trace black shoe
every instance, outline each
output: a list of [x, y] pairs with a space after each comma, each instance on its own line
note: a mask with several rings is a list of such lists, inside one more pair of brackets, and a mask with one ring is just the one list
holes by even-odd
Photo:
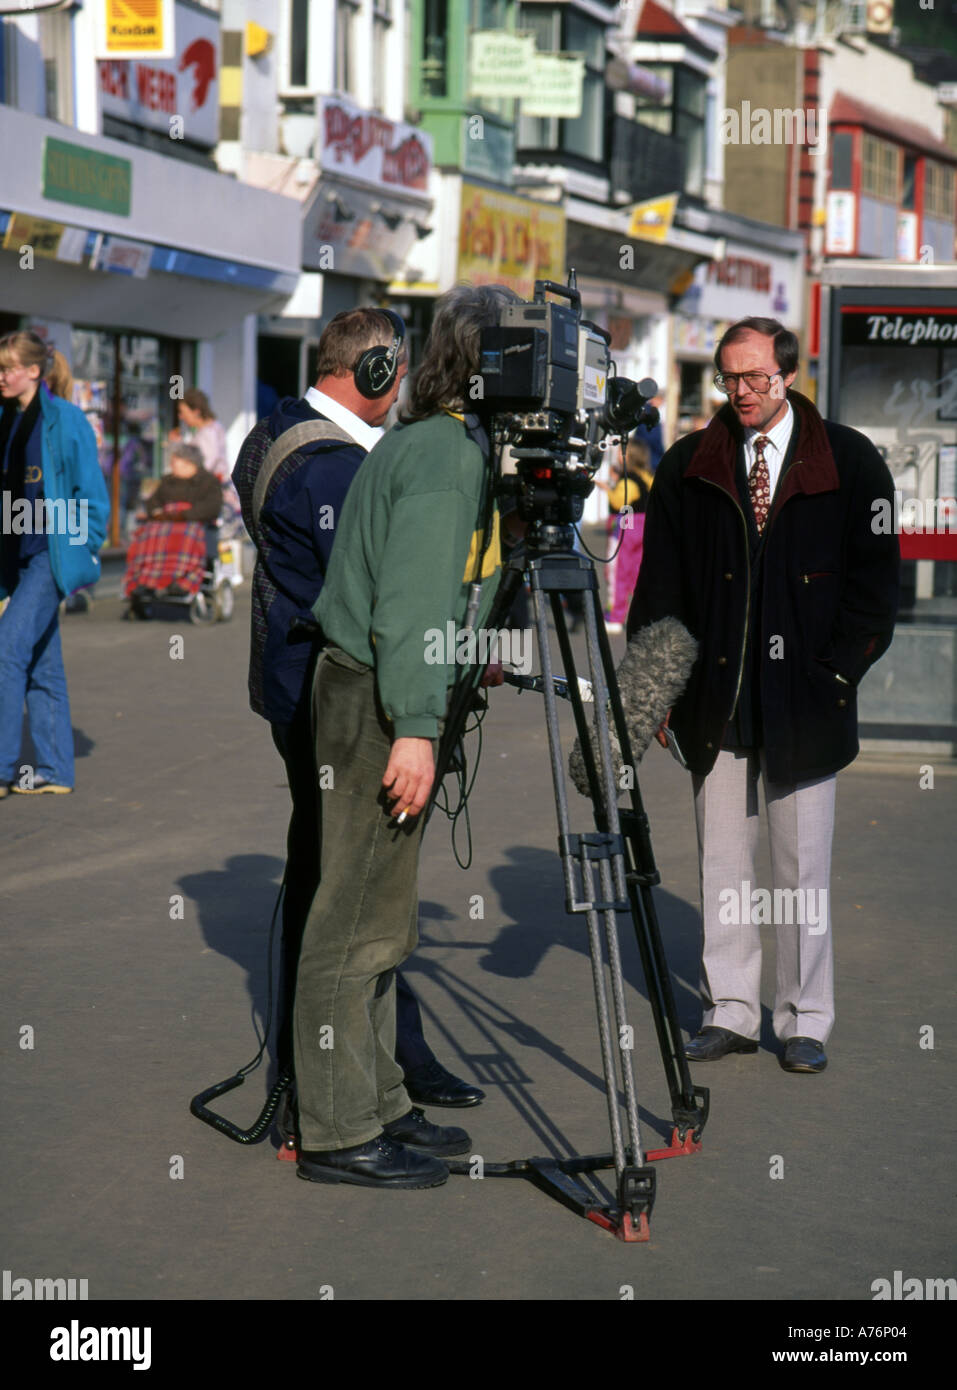
[[787, 1040], [781, 1060], [782, 1069], [793, 1072], [814, 1073], [823, 1071], [827, 1065], [827, 1060], [822, 1042], [803, 1036], [796, 1036]]
[[439, 1063], [434, 1060], [405, 1073], [405, 1086], [411, 1100], [417, 1105], [462, 1108], [480, 1104], [486, 1094], [478, 1088], [454, 1076]]
[[411, 1189], [435, 1187], [446, 1183], [449, 1173], [448, 1167], [437, 1158], [409, 1149], [383, 1134], [365, 1144], [334, 1151], [300, 1151], [296, 1175], [306, 1180], [329, 1184], [346, 1183], [363, 1186]]
[[455, 1127], [441, 1127], [428, 1122], [421, 1110], [414, 1108], [407, 1114], [384, 1126], [384, 1133], [390, 1139], [401, 1145], [422, 1153], [441, 1156], [450, 1156], [467, 1152], [471, 1146], [471, 1140], [463, 1129]]
[[707, 1026], [702, 1028], [696, 1037], [688, 1042], [685, 1047], [685, 1058], [696, 1061], [717, 1060], [731, 1053], [753, 1053], [757, 1051], [757, 1042], [734, 1032], [717, 1026]]

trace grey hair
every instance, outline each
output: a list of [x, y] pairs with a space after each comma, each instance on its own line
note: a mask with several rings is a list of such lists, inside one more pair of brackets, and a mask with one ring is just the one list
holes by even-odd
[[412, 379], [407, 403], [398, 418], [405, 425], [439, 413], [444, 408], [462, 412], [468, 399], [470, 381], [479, 371], [481, 329], [498, 323], [503, 308], [509, 304], [522, 302], [521, 297], [504, 285], [477, 286], [461, 281], [438, 299], [423, 358]]
[[174, 443], [170, 452], [170, 458], [176, 457], [191, 463], [199, 470], [204, 468], [204, 455], [198, 446], [187, 443]]

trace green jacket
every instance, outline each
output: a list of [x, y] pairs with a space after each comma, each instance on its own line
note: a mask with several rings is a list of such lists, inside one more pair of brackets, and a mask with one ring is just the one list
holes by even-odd
[[483, 579], [481, 605], [473, 626], [477, 633], [487, 615], [498, 583], [500, 560], [498, 511], [493, 512], [491, 541], [483, 557], [481, 527], [488, 476], [483, 456], [458, 417], [443, 414], [389, 431], [365, 458], [350, 488], [336, 525], [336, 539], [323, 588], [313, 610], [328, 641], [375, 670], [379, 698], [397, 737], [435, 737], [446, 709], [447, 689], [457, 675], [456, 650], [464, 653], [464, 644], [455, 641], [464, 622], [471, 583]]

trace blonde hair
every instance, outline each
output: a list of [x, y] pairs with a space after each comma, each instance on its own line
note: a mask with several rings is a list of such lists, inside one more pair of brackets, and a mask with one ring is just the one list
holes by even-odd
[[72, 402], [73, 386], [72, 372], [66, 357], [32, 330], [20, 330], [5, 334], [0, 340], [0, 365], [9, 366], [15, 362], [22, 367], [39, 366], [41, 379], [45, 382], [52, 393]]

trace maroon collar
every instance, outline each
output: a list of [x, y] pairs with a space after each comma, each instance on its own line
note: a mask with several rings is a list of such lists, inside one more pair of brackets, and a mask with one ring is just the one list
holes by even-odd
[[[840, 482], [837, 468], [822, 418], [811, 401], [790, 388], [786, 394], [794, 410], [796, 438], [792, 435], [794, 461], [782, 480], [774, 499], [774, 512], [790, 497], [798, 493], [811, 494], [837, 490]], [[735, 479], [737, 451], [743, 440], [743, 431], [730, 403], [720, 409], [703, 432], [684, 477], [700, 477], [718, 485], [737, 502], [738, 494]]]

